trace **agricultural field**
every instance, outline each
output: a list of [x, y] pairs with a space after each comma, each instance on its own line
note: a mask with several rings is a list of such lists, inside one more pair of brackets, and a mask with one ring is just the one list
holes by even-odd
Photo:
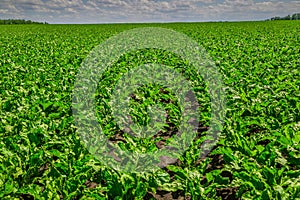
[[[300, 25], [300, 21], [270, 21], [264, 22], [173, 23], [165, 24], [114, 24], [92, 25], [0, 25], [0, 199], [168, 199], [300, 199]], [[125, 54], [102, 75], [96, 90], [96, 111], [98, 122], [102, 125], [104, 133], [111, 142], [131, 151], [154, 151], [162, 148], [178, 128], [178, 116], [180, 117], [180, 104], [173, 92], [156, 84], [141, 86], [131, 98], [131, 114], [138, 124], [148, 123], [147, 106], [160, 102], [168, 112], [168, 121], [154, 138], [137, 139], [121, 131], [114, 119], [108, 102], [112, 94], [112, 90], [123, 73], [145, 63], [154, 63], [168, 65], [178, 69], [190, 79], [200, 108], [200, 125], [197, 135], [187, 150], [175, 161], [163, 168], [152, 173], [133, 173], [114, 170], [93, 156], [82, 143], [77, 131], [72, 110], [72, 96], [77, 73], [83, 61], [95, 47], [110, 37], [127, 30], [143, 27], [158, 27], [171, 29], [188, 36], [206, 49], [222, 77], [226, 99], [226, 112], [222, 131], [217, 144], [206, 157], [200, 157], [204, 134], [209, 130], [210, 112], [210, 97], [203, 79], [195, 74], [191, 65], [173, 53], [156, 49], [145, 49]]]

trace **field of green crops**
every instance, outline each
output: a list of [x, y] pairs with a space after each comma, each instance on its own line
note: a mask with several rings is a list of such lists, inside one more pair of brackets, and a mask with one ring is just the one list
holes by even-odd
[[[287, 200], [300, 199], [300, 21], [271, 21], [265, 22], [190, 23], [148, 24], [66, 25], [0, 25], [0, 199], [120, 199], [278, 199]], [[97, 116], [109, 140], [131, 151], [146, 148], [150, 151], [161, 148], [178, 126], [176, 116], [180, 115], [176, 98], [171, 92], [156, 85], [143, 86], [132, 99], [132, 115], [138, 124], [148, 120], [143, 114], [146, 108], [145, 102], [155, 103], [159, 98], [169, 112], [169, 121], [155, 139], [137, 140], [121, 132], [111, 116], [111, 111], [107, 102], [111, 95], [111, 90], [122, 73], [130, 68], [146, 63], [157, 63], [176, 67], [185, 65], [187, 78], [192, 79], [194, 88], [201, 111], [201, 126], [196, 137], [188, 150], [175, 162], [153, 173], [128, 173], [117, 171], [106, 166], [99, 160], [95, 159], [83, 145], [76, 131], [72, 109], [72, 96], [76, 75], [81, 64], [93, 48], [112, 36], [126, 30], [143, 27], [157, 27], [168, 28], [184, 34], [195, 40], [206, 49], [214, 61], [223, 79], [226, 95], [226, 117], [221, 135], [217, 144], [205, 158], [200, 158], [200, 146], [203, 141], [203, 136], [209, 128], [210, 110], [209, 97], [202, 79], [194, 76], [192, 67], [175, 55], [168, 52], [152, 49], [147, 49], [129, 53], [121, 57], [102, 77], [97, 89]]]

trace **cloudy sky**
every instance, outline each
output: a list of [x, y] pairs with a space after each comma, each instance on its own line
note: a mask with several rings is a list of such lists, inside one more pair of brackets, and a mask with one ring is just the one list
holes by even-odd
[[105, 23], [128, 22], [163, 22], [186, 21], [219, 21], [250, 20], [261, 20], [277, 16], [283, 16], [294, 13], [300, 12], [300, 0], [0, 0], [0, 19], [12, 18], [23, 19], [53, 23]]

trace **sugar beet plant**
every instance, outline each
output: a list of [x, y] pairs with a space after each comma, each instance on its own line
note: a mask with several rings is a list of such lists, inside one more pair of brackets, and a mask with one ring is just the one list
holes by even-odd
[[[297, 199], [300, 195], [300, 102], [300, 49], [300, 23], [296, 21], [274, 21], [267, 22], [213, 23], [109, 25], [34, 25], [2, 26], [0, 30], [0, 93], [0, 199], [6, 199]], [[226, 93], [226, 119], [218, 143], [206, 157], [200, 156], [204, 136], [210, 128], [211, 111], [210, 98], [205, 81], [195, 73], [194, 68], [185, 60], [171, 52], [155, 49], [145, 49], [127, 53], [119, 58], [103, 75], [99, 81], [95, 95], [95, 111], [97, 119], [109, 141], [123, 149], [132, 152], [152, 152], [163, 148], [171, 141], [178, 128], [181, 115], [181, 104], [173, 91], [158, 84], [145, 84], [134, 91], [130, 96], [130, 114], [135, 124], [144, 125], [151, 123], [149, 106], [159, 105], [167, 120], [159, 125], [159, 132], [151, 137], [142, 139], [128, 134], [119, 127], [113, 116], [109, 101], [113, 94], [113, 90], [119, 79], [131, 69], [149, 63], [154, 63], [173, 67], [191, 81], [199, 107], [199, 124], [197, 135], [184, 154], [173, 160], [165, 167], [152, 173], [133, 173], [118, 171], [105, 165], [102, 161], [97, 159], [86, 149], [77, 133], [72, 110], [72, 93], [79, 68], [92, 49], [105, 40], [125, 30], [150, 26], [168, 28], [184, 34], [196, 41], [207, 50], [222, 76]]]

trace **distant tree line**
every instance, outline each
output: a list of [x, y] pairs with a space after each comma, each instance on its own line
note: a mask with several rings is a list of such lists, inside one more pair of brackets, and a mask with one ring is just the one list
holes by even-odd
[[288, 15], [284, 17], [279, 17], [277, 16], [267, 20], [300, 20], [300, 13], [296, 13], [292, 15]]
[[20, 19], [0, 19], [0, 25], [15, 24], [49, 24], [46, 22], [35, 22], [30, 20]]

